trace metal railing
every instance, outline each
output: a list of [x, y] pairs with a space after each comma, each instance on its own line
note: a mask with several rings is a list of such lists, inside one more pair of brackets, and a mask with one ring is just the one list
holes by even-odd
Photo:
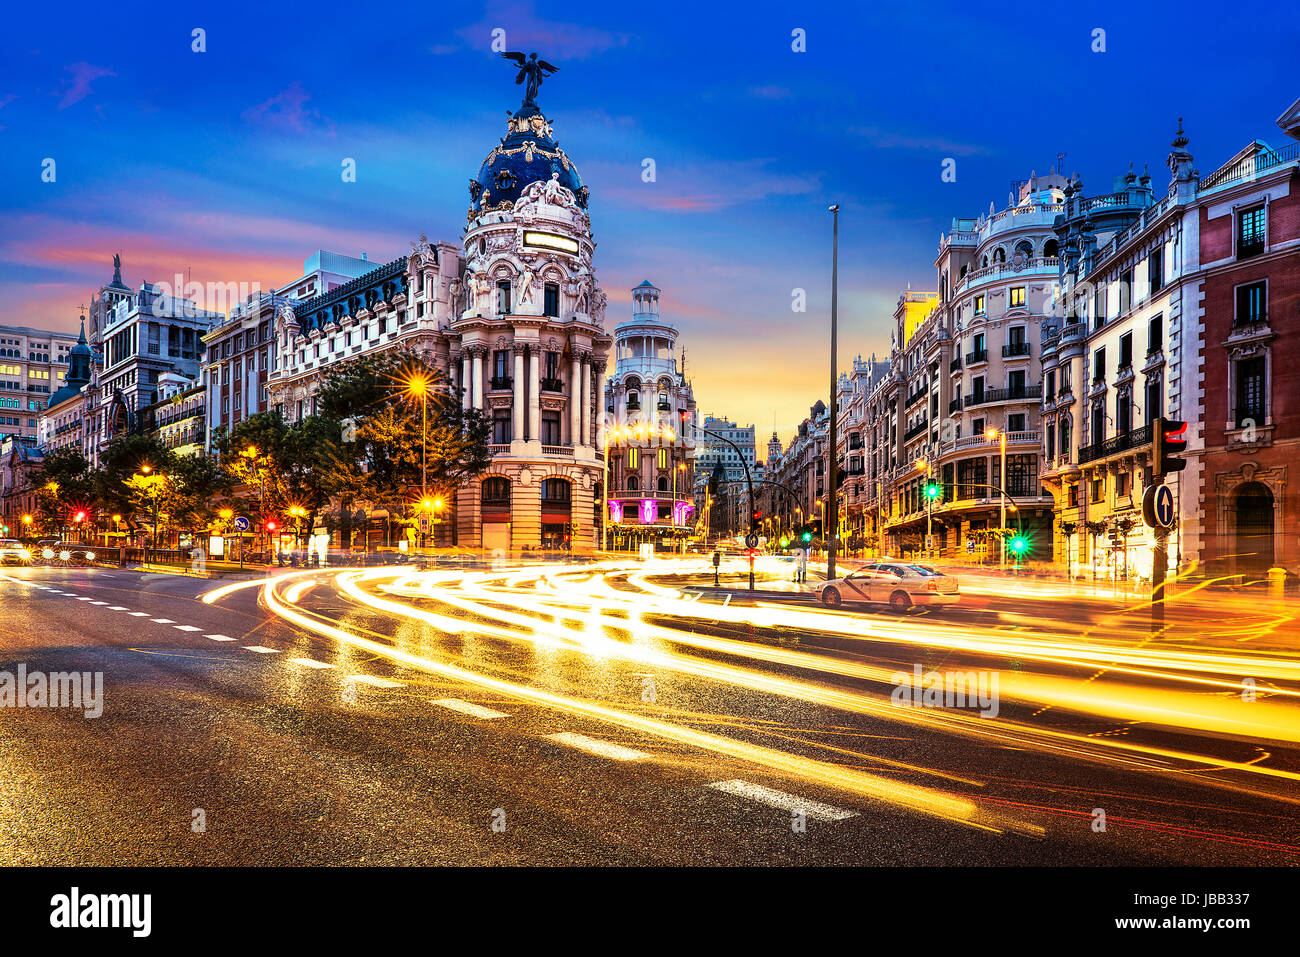
[[992, 388], [986, 389], [981, 393], [965, 396], [964, 403], [966, 408], [1003, 401], [1010, 401], [1030, 399], [1040, 399], [1042, 395], [1042, 387], [1040, 383], [1019, 388]]
[[1128, 431], [1103, 441], [1080, 447], [1078, 455], [1079, 464], [1110, 456], [1146, 445], [1152, 441], [1152, 427], [1148, 425], [1138, 429]]
[[1002, 346], [1002, 357], [1007, 358], [1022, 356], [1029, 356], [1031, 353], [1030, 344], [1027, 342], [1011, 343]]
[[987, 349], [979, 350], [966, 354], [965, 360], [967, 365], [972, 365], [978, 363], [982, 363], [987, 361]]

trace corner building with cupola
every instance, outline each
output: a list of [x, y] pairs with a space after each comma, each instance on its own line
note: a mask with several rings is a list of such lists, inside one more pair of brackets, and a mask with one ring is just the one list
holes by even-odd
[[291, 300], [280, 308], [276, 324], [277, 362], [269, 383], [271, 402], [289, 421], [312, 413], [322, 369], [332, 361], [389, 349], [412, 350], [443, 372], [467, 409], [481, 409], [491, 422], [491, 465], [482, 477], [454, 491], [455, 513], [434, 529], [436, 545], [514, 551], [560, 548], [589, 552], [595, 544], [602, 490], [606, 359], [613, 339], [604, 332], [606, 297], [595, 278], [588, 192], [574, 164], [554, 138], [551, 124], [534, 101], [528, 100], [508, 118], [506, 136], [490, 151], [469, 187], [470, 205], [461, 247], [419, 239], [410, 254], [306, 301]]

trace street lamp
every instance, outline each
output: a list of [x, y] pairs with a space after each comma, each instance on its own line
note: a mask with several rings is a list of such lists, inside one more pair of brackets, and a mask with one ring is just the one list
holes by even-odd
[[989, 427], [984, 435], [989, 442], [998, 439], [1000, 448], [1000, 493], [1000, 524], [999, 569], [1003, 571], [1005, 567], [1006, 549], [1006, 521], [1007, 503], [1004, 488], [1007, 483], [1006, 468], [1006, 445], [1007, 435], [1004, 430]]
[[[828, 447], [829, 471], [827, 514], [838, 515], [837, 496], [837, 386], [838, 380], [837, 357], [837, 293], [838, 271], [838, 220], [839, 204], [828, 207], [833, 216], [833, 244], [831, 305], [829, 406]], [[835, 579], [836, 539], [833, 531], [828, 540], [826, 580]]]

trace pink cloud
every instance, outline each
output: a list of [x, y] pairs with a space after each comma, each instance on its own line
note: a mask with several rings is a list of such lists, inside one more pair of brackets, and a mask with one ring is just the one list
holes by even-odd
[[504, 29], [506, 45], [510, 50], [526, 52], [537, 51], [540, 58], [554, 62], [560, 59], [581, 59], [615, 48], [627, 46], [629, 36], [579, 24], [540, 19], [535, 12], [535, 4], [526, 0], [496, 0], [487, 5], [485, 15], [481, 20], [456, 32], [471, 47], [489, 51], [495, 28]]
[[92, 93], [91, 84], [99, 78], [117, 76], [114, 72], [106, 68], [98, 67], [83, 61], [71, 65], [65, 68], [72, 76], [71, 80], [60, 101], [58, 108], [62, 110], [74, 104]]
[[247, 121], [298, 133], [307, 133], [318, 127], [332, 136], [335, 125], [316, 110], [306, 105], [310, 97], [297, 80], [286, 89], [265, 101], [244, 111], [242, 117]]

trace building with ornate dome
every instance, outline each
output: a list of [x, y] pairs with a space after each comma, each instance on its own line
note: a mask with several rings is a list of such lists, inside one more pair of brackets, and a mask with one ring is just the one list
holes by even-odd
[[507, 121], [506, 136], [490, 151], [470, 185], [470, 206], [461, 244], [431, 243], [422, 235], [410, 254], [305, 301], [289, 301], [280, 306], [275, 327], [276, 357], [268, 383], [269, 403], [291, 421], [312, 413], [322, 368], [336, 360], [387, 349], [411, 349], [445, 373], [466, 408], [481, 410], [492, 422], [492, 463], [484, 476], [454, 492], [454, 517], [435, 529], [436, 544], [517, 551], [542, 548], [592, 549], [602, 491], [606, 359], [612, 340], [604, 331], [605, 295], [595, 279], [592, 262], [595, 245], [587, 209], [588, 191], [537, 103], [529, 98]]

